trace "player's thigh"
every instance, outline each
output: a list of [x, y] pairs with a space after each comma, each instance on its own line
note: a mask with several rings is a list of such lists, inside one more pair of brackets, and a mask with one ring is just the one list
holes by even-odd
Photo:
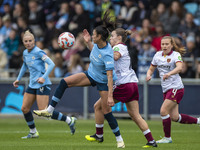
[[49, 95], [37, 95], [36, 97], [37, 105], [39, 110], [45, 109], [48, 105], [49, 101]]
[[87, 86], [91, 85], [91, 84], [88, 78], [85, 74], [86, 73], [79, 73], [72, 75], [65, 78], [64, 79], [66, 82], [69, 88], [70, 87], [83, 86]]
[[36, 95], [28, 93], [25, 92], [23, 98], [22, 111], [30, 110], [30, 109], [35, 101], [36, 99]]

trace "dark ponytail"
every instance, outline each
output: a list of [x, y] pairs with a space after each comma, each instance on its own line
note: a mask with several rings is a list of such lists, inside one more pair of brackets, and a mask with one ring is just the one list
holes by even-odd
[[116, 23], [115, 19], [116, 21], [115, 17], [111, 16], [110, 15], [110, 10], [106, 10], [106, 11], [103, 18], [102, 23], [103, 21], [103, 25], [97, 26], [95, 29], [98, 35], [99, 34], [100, 34], [103, 41], [106, 41], [109, 36], [110, 32], [112, 32], [116, 27]]

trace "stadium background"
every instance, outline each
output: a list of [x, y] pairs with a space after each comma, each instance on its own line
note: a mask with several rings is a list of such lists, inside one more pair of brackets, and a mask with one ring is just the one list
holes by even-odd
[[[140, 110], [146, 120], [151, 116], [159, 115], [159, 109], [162, 102], [162, 94], [157, 72], [154, 74], [155, 82], [151, 82], [148, 87], [144, 81], [145, 74], [156, 51], [160, 50], [160, 39], [165, 35], [170, 35], [174, 37], [178, 45], [182, 45], [187, 48], [187, 52], [184, 58], [184, 68], [180, 75], [185, 80], [185, 94], [181, 106], [181, 112], [196, 116], [200, 114], [199, 105], [199, 98], [198, 92], [200, 88], [199, 80], [200, 70], [200, 5], [198, 0], [181, 0], [175, 1], [171, 0], [167, 1], [163, 0], [104, 0], [77, 0], [73, 1], [67, 0], [29, 0], [25, 1], [21, 0], [3, 0], [0, 9], [0, 103], [0, 112], [3, 114], [21, 114], [20, 105], [22, 102], [23, 94], [28, 82], [28, 74], [25, 75], [24, 81], [19, 90], [12, 87], [12, 83], [17, 76], [22, 63], [22, 53], [24, 49], [21, 38], [25, 30], [29, 29], [33, 32], [36, 38], [36, 42], [37, 46], [44, 50], [54, 61], [56, 66], [50, 75], [53, 83], [51, 95], [55, 90], [55, 88], [61, 78], [87, 69], [88, 65], [88, 61], [89, 51], [83, 42], [80, 32], [85, 28], [91, 32], [93, 28], [101, 23], [101, 19], [106, 9], [111, 9], [111, 15], [116, 16], [119, 21], [119, 26], [131, 30], [135, 33], [130, 36], [126, 44], [129, 48], [130, 54], [133, 59], [132, 64], [133, 68], [136, 72], [140, 81], [139, 87], [140, 93]], [[86, 118], [90, 115], [86, 112], [93, 113], [93, 105], [99, 96], [95, 88], [75, 88], [70, 89], [66, 92], [62, 101], [58, 106], [58, 110], [67, 113], [72, 113], [77, 114]], [[76, 38], [76, 44], [72, 49], [65, 51], [61, 50], [57, 44], [57, 36], [64, 31], [68, 31], [74, 34]], [[121, 103], [112, 108], [118, 115], [123, 117], [126, 113], [126, 109]], [[36, 110], [36, 105], [32, 108]]]

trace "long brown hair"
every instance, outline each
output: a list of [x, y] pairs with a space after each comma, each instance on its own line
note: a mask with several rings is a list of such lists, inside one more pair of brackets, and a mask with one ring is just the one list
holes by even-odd
[[127, 36], [132, 34], [132, 31], [130, 30], [126, 30], [122, 28], [118, 28], [114, 30], [116, 32], [117, 36], [121, 36], [122, 37], [122, 41], [124, 44], [127, 40]]
[[186, 52], [186, 48], [182, 46], [180, 46], [178, 47], [173, 37], [169, 36], [165, 36], [161, 39], [170, 39], [171, 41], [172, 46], [173, 44], [173, 49], [181, 54], [182, 57]]

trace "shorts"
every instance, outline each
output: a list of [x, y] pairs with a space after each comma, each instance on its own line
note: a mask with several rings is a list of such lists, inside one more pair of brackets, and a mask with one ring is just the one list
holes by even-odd
[[29, 87], [26, 89], [26, 93], [37, 95], [50, 95], [50, 91], [51, 91], [50, 85], [45, 85], [37, 89], [34, 89]]
[[123, 103], [125, 103], [136, 100], [137, 101], [139, 101], [139, 94], [138, 87], [137, 83], [125, 83], [127, 84], [123, 84], [115, 87], [114, 90], [113, 94], [113, 98]]
[[177, 103], [178, 105], [182, 99], [182, 98], [184, 94], [184, 88], [182, 89], [169, 89], [167, 92], [163, 93], [163, 97], [165, 101], [165, 99], [171, 100]]
[[97, 90], [100, 91], [108, 91], [108, 88], [107, 83], [101, 83], [97, 82], [90, 77], [87, 71], [84, 71], [84, 72], [88, 78], [92, 86], [97, 86]]

